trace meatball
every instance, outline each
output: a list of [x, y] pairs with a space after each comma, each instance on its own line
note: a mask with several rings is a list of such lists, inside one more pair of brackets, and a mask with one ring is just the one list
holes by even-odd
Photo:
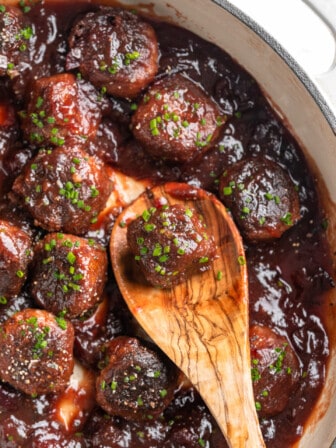
[[221, 199], [231, 212], [244, 237], [251, 242], [256, 242], [280, 238], [282, 234], [300, 219], [300, 211], [299, 196], [289, 175], [280, 165], [262, 156], [257, 156], [240, 161], [226, 170], [220, 179], [219, 190]]
[[93, 241], [71, 235], [59, 233], [51, 233], [44, 237], [35, 247], [35, 255], [32, 263], [31, 286], [31, 293], [37, 304], [57, 315], [63, 314], [70, 318], [81, 315], [100, 301], [107, 278], [107, 255], [105, 249]]
[[69, 45], [70, 49], [67, 59], [66, 70], [79, 69], [84, 78], [88, 79], [95, 87], [102, 88], [112, 95], [119, 97], [132, 98], [136, 96], [153, 80], [158, 68], [158, 45], [155, 33], [152, 27], [133, 13], [117, 8], [101, 7], [97, 12], [90, 12], [74, 24], [69, 37]]
[[97, 392], [96, 396], [98, 404], [109, 414], [120, 416], [128, 420], [138, 420], [151, 419], [160, 415], [172, 400], [177, 381], [176, 370], [170, 361], [146, 346], [137, 339], [124, 336], [120, 336], [111, 341], [107, 349], [108, 363], [97, 378], [96, 385]]
[[75, 140], [83, 143], [87, 140], [95, 136], [101, 119], [101, 113], [96, 101], [97, 97], [97, 93], [93, 87], [88, 84], [78, 80], [73, 74], [64, 73], [54, 75], [50, 77], [40, 78], [34, 82], [26, 111], [21, 114], [23, 118], [22, 125], [23, 130], [26, 137], [29, 141], [37, 146], [47, 143], [56, 146], [61, 146], [70, 140]]
[[73, 353], [74, 331], [71, 323], [62, 318], [58, 318], [46, 311], [34, 309], [26, 309], [15, 314], [5, 322], [0, 333], [0, 339], [2, 348], [0, 352], [0, 376], [2, 380], [7, 382], [17, 389], [27, 394], [41, 394], [60, 391], [66, 387], [73, 370]]
[[3, 302], [12, 297], [16, 296], [20, 291], [27, 277], [27, 268], [32, 255], [32, 242], [30, 236], [22, 229], [4, 220], [0, 220], [0, 296]]
[[173, 413], [171, 420], [171, 428], [162, 447], [165, 448], [175, 448], [179, 447], [196, 448], [203, 447], [228, 448], [226, 441], [218, 426], [206, 407], [201, 401], [197, 403], [192, 396], [185, 395], [177, 398], [180, 402], [185, 399], [185, 405], [180, 409], [178, 413]]
[[60, 147], [53, 150], [40, 150], [34, 159], [28, 163], [13, 185], [13, 190], [22, 200], [24, 205], [34, 218], [35, 224], [49, 231], [61, 231], [81, 235], [88, 231], [91, 225], [97, 221], [97, 216], [103, 209], [112, 190], [112, 184], [102, 165], [93, 157], [88, 156], [85, 152], [77, 147]]
[[128, 421], [117, 417], [104, 414], [104, 415], [95, 416], [96, 423], [92, 437], [92, 448], [121, 448], [119, 447], [136, 448], [144, 447], [151, 448], [157, 448], [161, 447], [166, 434], [169, 430], [169, 423], [161, 419], [151, 420], [143, 422], [135, 421]]
[[252, 376], [255, 399], [259, 417], [267, 417], [276, 415], [285, 409], [289, 399], [298, 384], [301, 375], [300, 370], [299, 361], [294, 351], [289, 344], [286, 338], [277, 334], [270, 328], [256, 325], [250, 328], [250, 337], [252, 372]]
[[223, 119], [217, 106], [204, 92], [199, 86], [181, 75], [173, 75], [153, 84], [141, 102], [132, 118], [132, 127], [134, 136], [152, 156], [176, 162], [186, 162], [210, 148], [220, 134], [220, 128], [223, 123]]
[[147, 280], [152, 285], [164, 288], [169, 288], [186, 280], [186, 278], [197, 272], [205, 270], [209, 267], [216, 255], [216, 247], [213, 237], [208, 235], [202, 217], [198, 216], [196, 211], [181, 205], [165, 205], [158, 209], [145, 210], [142, 215], [130, 223], [127, 229], [127, 240], [129, 247]]
[[1, 5], [0, 12], [0, 76], [8, 75], [12, 79], [16, 78], [26, 70], [29, 68], [29, 50], [31, 39], [34, 33], [30, 21], [26, 15], [22, 13], [21, 9], [13, 6], [7, 6]]

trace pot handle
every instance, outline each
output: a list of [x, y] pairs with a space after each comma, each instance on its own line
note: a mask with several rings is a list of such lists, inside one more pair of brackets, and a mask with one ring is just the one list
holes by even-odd
[[[329, 28], [336, 42], [336, 0], [303, 0], [321, 19]], [[316, 84], [318, 85], [323, 92], [332, 110], [336, 111], [336, 53], [335, 51], [333, 63], [328, 71], [322, 74], [314, 76]]]

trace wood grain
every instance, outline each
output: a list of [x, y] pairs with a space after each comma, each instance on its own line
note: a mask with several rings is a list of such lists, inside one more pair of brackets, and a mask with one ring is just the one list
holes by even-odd
[[[197, 389], [217, 421], [231, 448], [257, 448], [265, 446], [262, 437], [255, 408], [251, 379], [251, 372], [248, 330], [248, 297], [247, 274], [244, 251], [241, 238], [231, 218], [221, 203], [213, 196], [203, 190], [193, 188], [185, 184], [168, 183], [148, 191], [143, 194], [121, 214], [112, 231], [110, 249], [113, 268], [119, 287], [130, 310], [146, 332], [188, 377]], [[189, 278], [187, 282], [166, 290], [155, 288], [147, 284], [129, 252], [126, 239], [127, 223], [139, 216], [146, 209], [154, 206], [165, 200], [170, 204], [182, 203], [197, 210], [205, 219], [208, 233], [214, 236], [218, 249], [218, 256], [209, 270]], [[217, 279], [221, 271], [221, 280]]]

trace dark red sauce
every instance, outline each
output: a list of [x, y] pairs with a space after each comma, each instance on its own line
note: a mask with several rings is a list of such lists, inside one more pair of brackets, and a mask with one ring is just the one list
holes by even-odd
[[[302, 219], [278, 240], [268, 243], [246, 245], [249, 274], [251, 324], [265, 325], [287, 337], [299, 358], [302, 372], [300, 383], [284, 411], [272, 418], [261, 419], [260, 423], [267, 446], [274, 448], [287, 448], [300, 437], [303, 426], [322, 388], [329, 349], [321, 311], [326, 292], [334, 286], [330, 273], [329, 251], [324, 231], [324, 215], [318, 199], [315, 180], [309, 170], [299, 146], [273, 112], [254, 80], [222, 50], [187, 31], [152, 19], [161, 51], [158, 79], [166, 72], [175, 73], [183, 72], [205, 89], [228, 118], [218, 143], [204, 155], [185, 164], [169, 164], [153, 160], [132, 141], [128, 126], [132, 112], [131, 101], [112, 99], [104, 112], [109, 121], [100, 131], [104, 144], [88, 148], [118, 170], [137, 179], [147, 179], [152, 184], [168, 181], [181, 181], [217, 193], [218, 179], [226, 168], [250, 154], [263, 153], [286, 168], [299, 191]], [[55, 414], [55, 404], [61, 397], [50, 395], [32, 399], [0, 382], [0, 445], [7, 448], [18, 447], [80, 447], [101, 446], [98, 429], [112, 424], [123, 435], [106, 446], [138, 446], [149, 447], [174, 446], [164, 444], [165, 438], [171, 429], [171, 421], [186, 421], [199, 436], [185, 445], [189, 447], [201, 446], [223, 448], [223, 441], [214, 422], [203, 403], [192, 387], [182, 387], [160, 421], [141, 425], [127, 423], [117, 418], [106, 418], [98, 407], [90, 406], [67, 429]], [[75, 15], [95, 9], [93, 5], [83, 2], [70, 2], [66, 7], [50, 2], [36, 5], [27, 13], [35, 25], [36, 41], [30, 56], [31, 66], [24, 80], [25, 88], [29, 90], [30, 81], [36, 78], [64, 72], [67, 47], [67, 35]], [[0, 113], [0, 217], [5, 219], [16, 214], [19, 225], [28, 227], [37, 240], [43, 232], [33, 227], [30, 218], [8, 205], [8, 194], [14, 179], [34, 153], [34, 149], [23, 141], [16, 116], [23, 106], [22, 100], [14, 97], [9, 79], [0, 78], [0, 106], [10, 110], [2, 123]], [[77, 334], [77, 355], [93, 372], [104, 357], [97, 355], [97, 348], [105, 341], [119, 335], [135, 335], [139, 331], [128, 312], [111, 274], [105, 300], [93, 315], [83, 322], [78, 318], [74, 323]], [[24, 290], [18, 297], [0, 305], [0, 323], [17, 310], [33, 306], [28, 291]], [[119, 210], [113, 209], [87, 235], [107, 245], [111, 227]], [[118, 137], [111, 129], [111, 121], [117, 125]], [[71, 398], [70, 390], [70, 401], [83, 399], [80, 393]], [[84, 400], [93, 400], [84, 393]]]

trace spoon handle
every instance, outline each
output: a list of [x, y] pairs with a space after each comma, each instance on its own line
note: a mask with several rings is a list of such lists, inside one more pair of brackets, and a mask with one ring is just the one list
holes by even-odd
[[[198, 299], [207, 288], [205, 281], [199, 296], [192, 285], [186, 290], [182, 288], [176, 288], [175, 293], [170, 296], [171, 303], [166, 307], [168, 327], [163, 333], [171, 335], [171, 349], [169, 354], [172, 359], [188, 377], [200, 393], [226, 438], [230, 447], [235, 448], [257, 448], [265, 446], [262, 437], [256, 412], [251, 381], [248, 338], [245, 331], [246, 321], [245, 317], [240, 314], [239, 305], [232, 303], [232, 308], [236, 305], [238, 313], [234, 311], [230, 314], [224, 313], [222, 303], [219, 297], [214, 299], [215, 303], [210, 304]], [[236, 300], [236, 295], [230, 293], [224, 298], [233, 302]], [[189, 304], [191, 290], [193, 306]], [[167, 349], [166, 344], [162, 341], [163, 348]]]

